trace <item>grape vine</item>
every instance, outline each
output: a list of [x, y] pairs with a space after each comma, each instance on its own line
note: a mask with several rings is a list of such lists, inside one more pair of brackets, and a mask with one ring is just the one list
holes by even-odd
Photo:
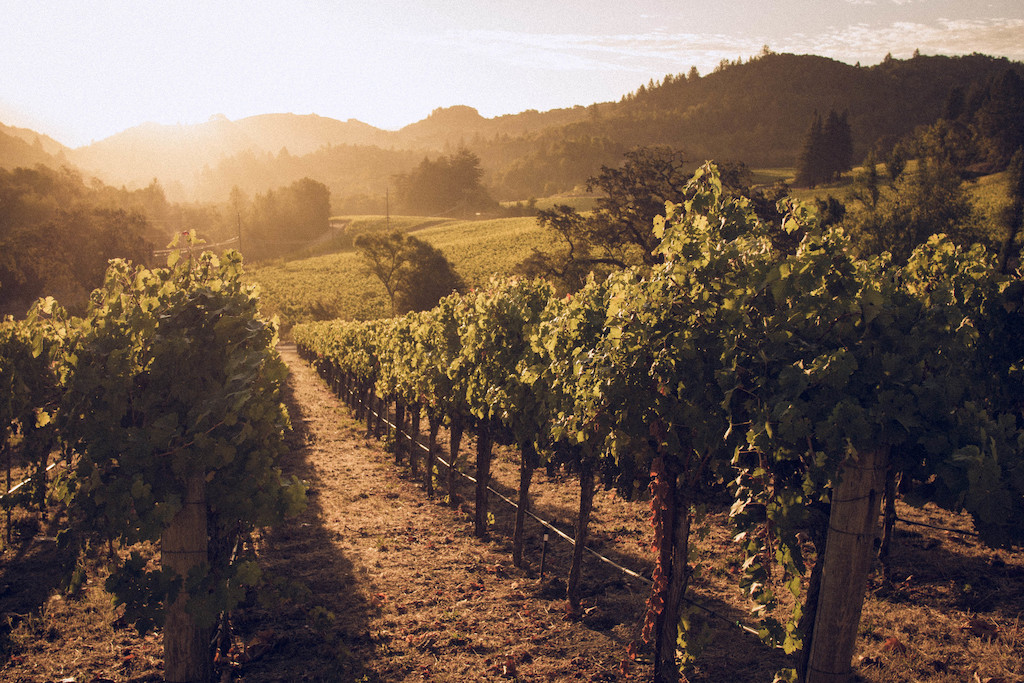
[[[385, 387], [446, 415], [451, 424], [471, 416], [482, 442], [502, 434], [522, 449], [521, 500], [527, 501], [530, 466], [558, 463], [577, 471], [582, 485], [576, 551], [581, 556], [597, 477], [632, 498], [650, 487], [657, 567], [644, 634], [654, 649], [656, 680], [671, 681], [678, 675], [677, 643], [683, 645], [684, 663], [699, 654], [704, 628], [682, 605], [692, 568], [689, 563], [689, 532], [712, 497], [733, 496], [732, 512], [747, 559], [739, 587], [750, 597], [762, 639], [789, 652], [804, 651], [803, 670], [848, 669], [852, 651], [836, 647], [835, 664], [811, 660], [814, 640], [834, 642], [836, 633], [815, 631], [840, 612], [855, 636], [874, 525], [850, 531], [869, 542], [852, 557], [827, 559], [844, 546], [828, 542], [829, 528], [845, 528], [846, 501], [834, 497], [840, 486], [859, 486], [855, 472], [866, 467], [901, 478], [908, 502], [929, 500], [971, 514], [982, 537], [992, 544], [1021, 543], [1024, 517], [1024, 434], [1020, 423], [1022, 357], [1019, 349], [1024, 283], [1000, 274], [981, 248], [964, 250], [937, 235], [899, 267], [886, 257], [860, 258], [840, 229], [821, 229], [811, 209], [794, 202], [780, 205], [791, 246], [782, 250], [746, 200], [728, 195], [713, 164], [696, 172], [681, 204], [670, 204], [654, 225], [659, 263], [645, 270], [625, 270], [599, 282], [592, 279], [575, 295], [559, 299], [541, 282], [511, 280], [462, 297], [450, 296], [435, 310], [384, 323], [315, 323], [295, 327], [296, 341], [340, 373], [363, 373], [366, 353], [391, 375]], [[849, 603], [817, 602], [819, 582], [836, 580], [827, 567], [845, 564], [864, 568], [843, 582]], [[864, 518], [878, 514], [882, 486], [863, 480], [869, 504]], [[567, 598], [573, 606], [580, 561], [574, 557]], [[793, 609], [779, 620], [780, 590], [791, 592]], [[487, 456], [478, 453], [478, 478], [486, 482]], [[477, 523], [479, 532], [487, 499], [477, 497]], [[814, 540], [811, 548], [800, 541], [802, 530]]]

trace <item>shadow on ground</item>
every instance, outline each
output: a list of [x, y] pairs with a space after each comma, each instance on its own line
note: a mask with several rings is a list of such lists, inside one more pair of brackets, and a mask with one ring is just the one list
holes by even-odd
[[367, 600], [357, 568], [338, 549], [334, 533], [325, 526], [322, 507], [319, 502], [317, 474], [306, 456], [310, 437], [302, 407], [294, 397], [293, 374], [282, 392], [292, 420], [293, 430], [288, 437], [289, 453], [281, 464], [284, 477], [295, 475], [310, 485], [307, 508], [302, 514], [269, 532], [262, 543], [260, 564], [272, 587], [260, 604], [253, 604], [233, 615], [234, 632], [247, 645], [241, 672], [246, 682], [273, 681], [376, 681], [375, 675], [362, 664], [374, 657], [375, 645], [368, 630], [368, 614], [377, 609]]

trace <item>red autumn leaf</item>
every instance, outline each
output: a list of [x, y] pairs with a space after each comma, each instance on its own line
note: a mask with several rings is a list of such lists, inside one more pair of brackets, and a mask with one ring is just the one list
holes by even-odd
[[899, 655], [904, 655], [908, 652], [906, 647], [896, 636], [891, 636], [887, 638], [882, 646], [883, 651]]

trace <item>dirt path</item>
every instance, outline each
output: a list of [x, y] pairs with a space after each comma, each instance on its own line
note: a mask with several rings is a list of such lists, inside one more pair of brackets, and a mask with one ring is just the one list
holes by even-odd
[[[241, 667], [245, 681], [317, 680], [358, 681], [621, 680], [625, 649], [635, 625], [631, 615], [600, 615], [599, 600], [591, 600], [592, 625], [565, 619], [560, 592], [514, 568], [505, 547], [473, 539], [470, 515], [427, 498], [418, 483], [410, 481], [376, 441], [364, 439], [362, 430], [309, 367], [298, 359], [293, 347], [283, 346], [280, 351], [291, 370], [287, 398], [294, 426], [293, 453], [284, 468], [310, 482], [310, 505], [304, 514], [268, 536], [262, 551], [268, 573], [305, 585], [284, 584], [281, 591], [292, 596], [273, 606], [248, 608], [236, 617], [235, 629], [249, 645], [250, 660]], [[642, 602], [639, 593], [633, 597], [634, 609]]]

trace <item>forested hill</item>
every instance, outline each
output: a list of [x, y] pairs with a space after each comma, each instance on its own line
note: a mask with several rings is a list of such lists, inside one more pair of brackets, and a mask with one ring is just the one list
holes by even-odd
[[988, 82], [1012, 68], [1024, 75], [1024, 64], [977, 54], [963, 57], [918, 56], [907, 60], [887, 59], [875, 66], [853, 66], [823, 57], [765, 53], [747, 61], [725, 62], [704, 76], [693, 70], [646, 83], [620, 100], [545, 112], [530, 111], [487, 119], [468, 105], [437, 110], [425, 119], [397, 131], [384, 131], [352, 119], [344, 122], [315, 115], [270, 114], [231, 122], [221, 116], [191, 127], [146, 124], [68, 153], [70, 162], [112, 184], [145, 187], [156, 176], [172, 198], [223, 202], [234, 185], [251, 195], [307, 177], [326, 183], [337, 206], [350, 198], [382, 195], [394, 175], [408, 172], [426, 156], [434, 157], [464, 146], [479, 157], [493, 195], [500, 199], [527, 199], [572, 190], [605, 165], [617, 164], [625, 151], [640, 145], [665, 144], [684, 150], [696, 163], [708, 158], [746, 162], [750, 166], [793, 166], [814, 113], [848, 111], [856, 161], [872, 146], [885, 145], [921, 125], [940, 118], [954, 91], [966, 98], [982, 92]]
[[47, 136], [28, 129], [7, 126], [0, 122], [0, 168], [11, 169], [19, 167], [33, 167], [40, 164], [53, 167], [57, 167], [68, 162], [65, 156], [67, 150], [64, 146]]
[[711, 74], [701, 76], [692, 70], [641, 87], [618, 103], [592, 106], [589, 119], [534, 135], [530, 145], [523, 140], [493, 140], [477, 149], [498, 195], [542, 196], [571, 187], [572, 180], [581, 181], [602, 164], [615, 164], [625, 150], [641, 145], [664, 144], [679, 148], [698, 163], [707, 159], [742, 161], [752, 166], [794, 166], [815, 111], [824, 116], [829, 110], [848, 111], [854, 146], [853, 159], [860, 160], [872, 146], [884, 149], [902, 136], [941, 117], [953, 92], [960, 92], [966, 100], [981, 94], [991, 81], [1012, 68], [1024, 75], [1024, 64], [978, 55], [959, 57], [917, 57], [907, 60], [888, 59], [872, 67], [853, 66], [823, 57], [768, 53], [744, 63], [723, 64]]
[[979, 91], [1010, 67], [1024, 74], [1024, 65], [981, 55], [961, 57], [917, 57], [907, 60], [887, 59], [876, 66], [860, 67], [821, 57], [768, 53], [741, 65], [724, 66], [712, 74], [700, 78], [668, 77], [660, 84], [651, 84], [628, 97], [619, 110], [623, 119], [650, 123], [630, 129], [620, 120], [614, 128], [626, 144], [646, 144], [654, 139], [694, 151], [695, 155], [735, 158], [756, 166], [793, 165], [814, 112], [848, 111], [855, 144], [854, 158], [860, 159], [876, 143], [886, 144], [941, 116], [954, 89]]

